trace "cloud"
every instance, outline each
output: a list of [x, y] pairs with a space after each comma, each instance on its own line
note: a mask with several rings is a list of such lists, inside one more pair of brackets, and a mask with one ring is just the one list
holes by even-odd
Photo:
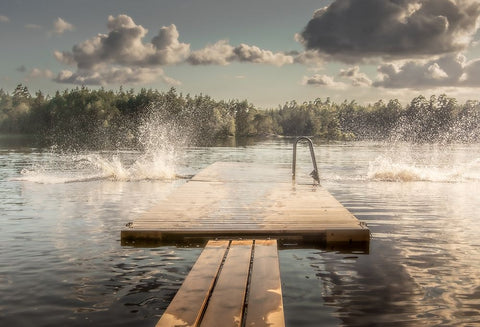
[[330, 6], [317, 10], [302, 32], [296, 37], [309, 50], [317, 50], [329, 60], [337, 60], [349, 63], [360, 62], [376, 58], [391, 59], [428, 57], [434, 55], [442, 55], [450, 53], [456, 53], [465, 49], [469, 44], [478, 27], [477, 22], [480, 15], [480, 2], [471, 0], [335, 0]]
[[178, 84], [178, 82], [166, 76], [161, 68], [148, 68], [136, 67], [132, 68], [126, 67], [102, 67], [102, 68], [94, 71], [90, 70], [79, 70], [75, 72], [64, 70], [57, 75], [53, 80], [59, 83], [63, 83], [83, 85], [97, 85], [120, 84], [131, 84], [146, 83], [154, 81], [160, 78], [169, 84]]
[[75, 66], [77, 63], [75, 59], [73, 54], [68, 52], [64, 52], [54, 51], [54, 57], [60, 62], [67, 65]]
[[45, 78], [49, 79], [53, 78], [54, 74], [51, 70], [47, 69], [44, 69], [34, 68], [28, 73], [27, 77], [28, 79], [35, 78]]
[[194, 65], [227, 65], [235, 59], [234, 47], [229, 44], [227, 40], [220, 40], [214, 44], [208, 45], [204, 48], [200, 50], [193, 51], [188, 58], [188, 62]]
[[153, 38], [151, 42], [144, 43], [143, 40], [148, 31], [142, 25], [136, 25], [132, 19], [126, 15], [120, 15], [116, 17], [109, 16], [107, 25], [109, 30], [108, 34], [99, 34], [94, 37], [74, 46], [71, 52], [61, 52], [56, 51], [54, 55], [60, 62], [70, 64], [75, 63], [79, 69], [85, 70], [94, 69], [98, 66], [106, 64], [133, 67], [143, 67], [154, 66], [178, 63], [184, 60], [189, 54], [189, 44], [181, 43], [177, 40], [179, 35], [175, 25], [160, 28], [158, 35]]
[[[178, 64], [205, 65], [227, 65], [233, 62], [265, 64], [280, 66], [297, 62], [298, 58], [303, 57], [302, 61], [307, 61], [308, 57], [315, 58], [314, 51], [309, 51], [309, 55], [296, 53], [274, 52], [254, 45], [242, 44], [235, 46], [230, 45], [227, 40], [220, 40], [201, 49], [194, 51], [190, 51], [190, 44], [179, 42], [179, 32], [174, 24], [161, 27], [158, 33], [149, 42], [145, 40], [148, 30], [142, 26], [135, 23], [132, 18], [126, 15], [108, 16], [107, 26], [108, 30], [106, 34], [99, 34], [73, 46], [71, 51], [54, 51], [53, 54], [57, 61], [63, 64], [76, 67], [76, 71], [71, 69], [60, 72], [54, 80], [60, 83], [89, 84], [102, 85], [113, 83], [138, 83], [152, 80], [157, 77], [169, 84], [178, 84], [179, 82], [164, 75], [161, 67]], [[138, 78], [134, 78], [133, 74], [139, 74]]]
[[156, 67], [177, 64], [186, 62], [195, 65], [227, 65], [233, 62], [244, 62], [275, 65], [280, 66], [294, 63], [294, 56], [280, 52], [275, 53], [255, 46], [244, 44], [235, 47], [229, 44], [227, 40], [221, 40], [202, 49], [190, 52], [190, 45], [179, 41], [179, 32], [174, 24], [162, 27], [157, 35], [152, 38], [151, 42], [145, 42], [144, 39], [149, 30], [135, 23], [132, 18], [126, 15], [120, 15], [116, 17], [108, 16], [108, 33], [98, 35], [73, 46], [72, 51], [55, 51], [54, 56], [59, 62], [69, 65], [75, 65], [78, 69], [83, 71], [94, 70], [99, 66], [105, 65], [125, 67]]
[[151, 42], [145, 42], [144, 39], [149, 30], [135, 23], [132, 18], [126, 15], [120, 15], [116, 17], [109, 16], [107, 24], [108, 34], [100, 34], [73, 46], [72, 51], [54, 51], [54, 57], [60, 62], [67, 65], [76, 66], [77, 72], [65, 70], [58, 74], [54, 80], [60, 83], [87, 84], [97, 85], [150, 82], [156, 79], [160, 79], [169, 84], [178, 85], [178, 81], [164, 75], [161, 66], [179, 63], [184, 61], [190, 53], [190, 44], [178, 42], [179, 34], [175, 25], [165, 26], [160, 29], [157, 35], [152, 38]]
[[[26, 76], [26, 80], [28, 80], [38, 78], [44, 78], [51, 79], [54, 77], [54, 73], [51, 70], [47, 69], [34, 68], [30, 70]], [[25, 65], [22, 65], [18, 67], [17, 66], [16, 71], [22, 73], [27, 73], [27, 69]]]
[[255, 63], [270, 64], [280, 66], [287, 64], [291, 64], [295, 61], [293, 57], [282, 53], [274, 53], [269, 50], [263, 50], [256, 46], [252, 46], [244, 44], [241, 44], [232, 51], [236, 54], [236, 59], [241, 62], [248, 62]]
[[323, 65], [324, 61], [324, 57], [319, 51], [315, 50], [306, 50], [308, 51], [299, 52], [293, 51], [289, 53], [294, 57], [294, 62], [297, 63], [306, 65], [311, 66], [319, 66]]
[[440, 80], [448, 78], [448, 74], [437, 64], [439, 63], [433, 63], [432, 65], [428, 66], [426, 75], [433, 79]]
[[54, 21], [54, 26], [53, 33], [60, 35], [64, 33], [66, 31], [72, 31], [74, 28], [74, 26], [63, 19], [59, 17]]
[[8, 17], [4, 15], [0, 15], [0, 23], [6, 23], [10, 22], [10, 21], [9, 17]]
[[175, 64], [180, 62], [186, 59], [190, 52], [190, 45], [188, 44], [179, 42], [179, 34], [175, 25], [171, 24], [172, 25], [161, 27], [159, 34], [152, 39], [152, 43], [155, 48], [155, 52], [150, 59], [150, 63], [155, 65], [157, 64], [164, 65], [171, 64]]
[[378, 71], [382, 77], [372, 84], [376, 87], [395, 88], [422, 89], [429, 89], [439, 87], [480, 87], [480, 59], [468, 61], [462, 54], [452, 54], [446, 55], [438, 59], [423, 61], [408, 61], [400, 65], [392, 64], [383, 64], [378, 67]]
[[463, 57], [464, 61], [462, 63], [463, 70], [459, 79], [460, 85], [468, 87], [480, 87], [480, 57], [474, 60], [468, 61]]
[[294, 57], [290, 55], [280, 52], [274, 53], [269, 50], [265, 50], [255, 46], [248, 45], [243, 43], [236, 47], [229, 44], [227, 40], [221, 40], [212, 45], [207, 45], [205, 48], [198, 50], [192, 52], [187, 60], [190, 63], [194, 65], [227, 65], [234, 61], [263, 64], [270, 64], [278, 66], [282, 66], [286, 64], [292, 64], [294, 61]]
[[160, 75], [162, 81], [167, 84], [173, 86], [178, 86], [182, 84], [181, 81], [175, 79], [168, 76], [162, 74], [161, 77]]
[[302, 83], [304, 85], [323, 86], [335, 88], [342, 88], [346, 86], [344, 83], [340, 82], [336, 82], [333, 77], [327, 75], [321, 74], [316, 74], [312, 76], [304, 76]]
[[371, 86], [372, 84], [372, 80], [365, 74], [360, 72], [359, 67], [360, 66], [355, 66], [347, 69], [342, 69], [339, 74], [340, 77], [344, 77], [351, 80], [352, 85], [355, 86]]

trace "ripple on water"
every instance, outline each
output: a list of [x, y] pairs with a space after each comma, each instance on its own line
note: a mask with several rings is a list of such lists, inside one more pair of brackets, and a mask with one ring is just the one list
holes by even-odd
[[[289, 326], [317, 326], [320, 320], [324, 326], [369, 326], [374, 325], [419, 326], [473, 326], [480, 323], [480, 245], [478, 216], [480, 183], [475, 179], [479, 172], [478, 147], [471, 145], [437, 149], [426, 146], [411, 146], [392, 149], [386, 145], [352, 144], [329, 144], [316, 147], [323, 186], [372, 229], [370, 252], [345, 253], [315, 249], [283, 249], [279, 251], [286, 319]], [[5, 326], [27, 326], [34, 322], [40, 326], [83, 326], [87, 324], [99, 326], [153, 326], [172, 298], [202, 249], [173, 247], [143, 248], [121, 247], [118, 232], [127, 223], [156, 203], [184, 181], [149, 179], [122, 181], [109, 178], [54, 184], [42, 184], [23, 179], [22, 169], [48, 168], [48, 174], [77, 174], [85, 177], [92, 173], [92, 163], [84, 160], [72, 164], [66, 157], [47, 152], [24, 152], [6, 151], [0, 157], [0, 220], [0, 325]], [[291, 157], [291, 144], [280, 141], [242, 148], [188, 148], [176, 168], [189, 174], [217, 160], [254, 161], [289, 164]], [[380, 168], [392, 171], [398, 167], [432, 174], [415, 180], [376, 178], [369, 177], [370, 167]], [[117, 154], [123, 168], [131, 166], [138, 158], [138, 151]], [[308, 173], [311, 169], [308, 154], [304, 158], [299, 151], [299, 169]], [[114, 166], [112, 152], [102, 158]]]

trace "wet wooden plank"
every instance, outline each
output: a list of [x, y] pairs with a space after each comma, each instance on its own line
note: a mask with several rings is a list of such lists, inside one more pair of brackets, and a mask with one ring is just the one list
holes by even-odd
[[[285, 327], [277, 245], [277, 240], [238, 240], [234, 241], [209, 241], [207, 245], [169, 306], [155, 327], [192, 326], [202, 326], [207, 327], [218, 326]], [[219, 265], [226, 254], [223, 265]]]
[[303, 236], [311, 238], [312, 233], [318, 235], [318, 242], [369, 242], [370, 236], [369, 230], [363, 225], [324, 188], [305, 185], [292, 184], [289, 169], [255, 164], [218, 162], [204, 169], [191, 180], [174, 191], [156, 206], [135, 220], [130, 227], [122, 230], [122, 241], [140, 239], [161, 241], [163, 238], [180, 237], [183, 232], [187, 238], [191, 234], [199, 236], [203, 233], [207, 237], [240, 236], [244, 237], [273, 236]]
[[265, 164], [238, 162], [215, 162], [197, 174], [192, 179], [192, 181], [207, 181], [232, 182], [242, 182], [265, 183], [291, 183], [291, 169], [289, 165], [276, 165], [274, 169], [265, 169]]
[[253, 260], [249, 292], [245, 326], [250, 327], [281, 327], [285, 326], [281, 285], [277, 244], [276, 240], [255, 240], [254, 251], [254, 260]]
[[229, 243], [229, 241], [209, 241], [204, 249], [179, 290], [165, 312], [155, 327], [190, 326], [197, 326], [199, 322], [211, 291]]
[[251, 254], [253, 242], [251, 239], [246, 241], [232, 241], [231, 246], [221, 272], [202, 320], [200, 326], [205, 327], [216, 327], [220, 326], [225, 327], [237, 327], [241, 326], [245, 297], [250, 266]]

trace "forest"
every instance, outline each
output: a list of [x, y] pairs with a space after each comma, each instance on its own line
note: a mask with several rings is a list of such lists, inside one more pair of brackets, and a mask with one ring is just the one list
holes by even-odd
[[469, 100], [462, 104], [444, 94], [428, 98], [419, 95], [403, 106], [396, 98], [385, 103], [382, 99], [373, 104], [361, 105], [354, 101], [332, 102], [329, 98], [300, 103], [291, 101], [272, 109], [259, 109], [245, 100], [216, 101], [207, 95], [183, 95], [173, 88], [163, 93], [153, 89], [142, 89], [136, 93], [133, 89], [125, 91], [122, 87], [118, 91], [80, 87], [56, 92], [52, 97], [39, 91], [32, 95], [26, 86], [19, 84], [11, 94], [0, 88], [0, 134], [34, 134], [43, 144], [74, 148], [116, 148], [138, 146], [141, 142], [146, 124], [157, 123], [179, 135], [188, 135], [188, 145], [212, 145], [220, 140], [235, 137], [294, 136], [305, 135], [328, 141], [374, 140], [441, 143], [456, 142], [476, 142], [480, 140], [480, 101]]

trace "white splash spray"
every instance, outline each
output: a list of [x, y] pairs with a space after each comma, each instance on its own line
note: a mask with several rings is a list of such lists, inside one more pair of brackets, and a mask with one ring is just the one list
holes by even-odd
[[427, 164], [421, 164], [417, 162], [394, 160], [390, 157], [386, 156], [379, 156], [372, 162], [370, 162], [367, 175], [367, 180], [395, 182], [427, 181], [436, 182], [455, 182], [480, 181], [480, 158], [464, 163], [456, 163], [453, 165], [441, 165], [433, 163]]
[[46, 154], [44, 160], [33, 164], [30, 168], [22, 170], [21, 175], [17, 180], [41, 183], [61, 183], [82, 182], [96, 180], [125, 181], [154, 180], [169, 180], [181, 177], [177, 173], [177, 161], [187, 140], [188, 134], [179, 132], [178, 126], [171, 122], [166, 124], [161, 118], [155, 114], [154, 107], [142, 121], [138, 131], [138, 141], [142, 150], [93, 151], [79, 154], [58, 154], [54, 151]]

